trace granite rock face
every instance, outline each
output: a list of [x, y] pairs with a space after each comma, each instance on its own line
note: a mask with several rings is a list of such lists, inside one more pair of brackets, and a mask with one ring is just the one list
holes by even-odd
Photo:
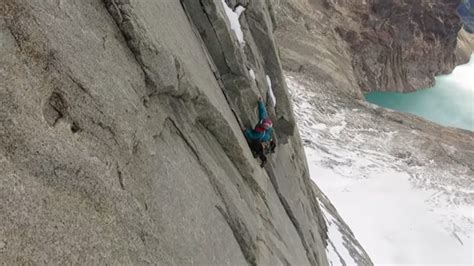
[[[0, 264], [148, 264], [171, 265], [326, 265], [326, 228], [309, 177], [301, 141], [297, 132], [273, 34], [275, 18], [267, 1], [229, 1], [229, 7], [244, 5], [246, 9], [240, 19], [246, 43], [243, 47], [236, 41], [220, 0], [182, 1], [94, 0], [74, 1], [32, 0], [3, 0], [0, 6]], [[249, 127], [256, 122], [256, 95], [268, 95], [267, 74], [271, 80], [278, 103], [269, 109], [277, 127], [279, 146], [266, 168], [261, 169], [249, 150], [238, 121]], [[255, 80], [250, 76], [249, 68], [255, 73]]]

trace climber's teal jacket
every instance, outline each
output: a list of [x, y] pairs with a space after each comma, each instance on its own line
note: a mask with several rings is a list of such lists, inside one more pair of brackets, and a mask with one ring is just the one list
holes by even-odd
[[273, 128], [264, 129], [261, 125], [261, 124], [263, 120], [268, 118], [268, 114], [264, 105], [263, 101], [258, 101], [259, 122], [255, 127], [254, 129], [247, 128], [244, 132], [245, 135], [248, 140], [264, 142], [271, 141], [272, 137]]

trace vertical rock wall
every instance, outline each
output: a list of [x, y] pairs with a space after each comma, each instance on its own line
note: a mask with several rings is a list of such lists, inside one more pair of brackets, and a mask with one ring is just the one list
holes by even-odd
[[[5, 264], [68, 264], [257, 265], [327, 265], [325, 225], [311, 187], [301, 142], [296, 130], [274, 40], [271, 8], [266, 1], [230, 1], [229, 6], [243, 5], [247, 8], [240, 21], [244, 29], [246, 46], [240, 46], [230, 30], [221, 1], [86, 0], [82, 1], [47, 0], [3, 0], [0, 4], [0, 261]], [[276, 107], [271, 109], [280, 142], [266, 169], [261, 169], [253, 157], [241, 132], [237, 116], [248, 126], [256, 122], [255, 104], [258, 93], [267, 96], [266, 74], [271, 78], [277, 101]], [[256, 72], [255, 82], [249, 75], [249, 68]]]

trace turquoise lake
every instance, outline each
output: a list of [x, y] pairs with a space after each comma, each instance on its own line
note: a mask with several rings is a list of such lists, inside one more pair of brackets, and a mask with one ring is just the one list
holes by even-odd
[[466, 129], [474, 132], [474, 53], [469, 63], [455, 68], [452, 74], [436, 77], [436, 85], [431, 88], [425, 89], [410, 93], [382, 92], [374, 92], [366, 95], [366, 100], [383, 107], [399, 111], [413, 114], [442, 125]]

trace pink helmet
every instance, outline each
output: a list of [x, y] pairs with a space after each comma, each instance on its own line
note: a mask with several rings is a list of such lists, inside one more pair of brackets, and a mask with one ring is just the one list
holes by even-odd
[[262, 126], [266, 129], [272, 128], [273, 125], [271, 120], [268, 118], [264, 119], [262, 122]]

